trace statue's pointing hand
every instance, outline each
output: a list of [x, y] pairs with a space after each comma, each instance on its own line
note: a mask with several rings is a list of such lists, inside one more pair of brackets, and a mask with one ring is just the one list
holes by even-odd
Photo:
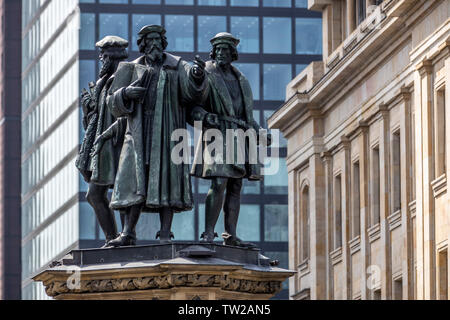
[[193, 62], [193, 72], [194, 76], [198, 79], [203, 80], [205, 72], [205, 68], [206, 64], [200, 57], [199, 55], [196, 55]]

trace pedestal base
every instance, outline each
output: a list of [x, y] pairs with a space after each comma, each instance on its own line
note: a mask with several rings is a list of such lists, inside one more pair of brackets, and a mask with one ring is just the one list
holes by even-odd
[[46, 270], [34, 277], [34, 281], [42, 281], [49, 296], [62, 300], [98, 300], [102, 299], [127, 300], [149, 300], [153, 299], [176, 300], [238, 300], [269, 299], [279, 292], [283, 281], [294, 274], [295, 272], [276, 267], [274, 262], [260, 254], [258, 249], [247, 249], [220, 245], [191, 242], [175, 242], [166, 244], [117, 248], [77, 250], [72, 251], [60, 261], [54, 263]]

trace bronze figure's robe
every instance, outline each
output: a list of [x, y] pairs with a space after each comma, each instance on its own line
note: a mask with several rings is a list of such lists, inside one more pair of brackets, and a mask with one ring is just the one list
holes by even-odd
[[[192, 210], [193, 204], [193, 198], [188, 163], [176, 164], [171, 160], [171, 151], [178, 141], [171, 141], [171, 135], [175, 129], [186, 129], [186, 113], [191, 105], [202, 99], [205, 88], [205, 82], [201, 85], [196, 84], [192, 75], [192, 67], [180, 58], [165, 52], [162, 67], [158, 69], [146, 66], [144, 55], [131, 63], [121, 63], [115, 75], [115, 80], [111, 87], [108, 103], [112, 113], [117, 117], [127, 116], [127, 126], [116, 179], [110, 205], [112, 209], [121, 209], [142, 203], [144, 204], [142, 211], [153, 212], [159, 212], [160, 208], [168, 207], [177, 212]], [[135, 101], [128, 101], [123, 97], [125, 88], [143, 76], [146, 71], [151, 78], [150, 86], [142, 105]], [[157, 81], [156, 86], [152, 86], [152, 81]]]
[[[238, 84], [227, 84], [221, 73], [219, 67], [215, 61], [208, 61], [206, 64], [207, 78], [207, 91], [202, 106], [206, 112], [228, 117], [244, 121], [249, 128], [253, 128], [257, 135], [260, 127], [253, 118], [253, 96], [249, 82], [245, 76], [236, 68], [231, 66], [232, 70], [236, 76]], [[249, 149], [248, 143], [244, 145], [238, 145], [235, 140], [234, 147], [234, 157], [232, 163], [227, 163], [227, 154], [230, 150], [231, 146], [227, 146], [226, 129], [238, 129], [247, 130], [234, 123], [221, 120], [219, 129], [223, 137], [223, 162], [205, 160], [206, 143], [204, 138], [205, 130], [203, 131], [203, 135], [197, 146], [191, 174], [196, 177], [207, 179], [218, 177], [229, 178], [246, 178], [250, 180], [261, 180], [261, 167], [259, 163], [250, 164], [248, 155]], [[244, 154], [245, 163], [240, 163], [238, 156], [238, 146], [245, 149]], [[193, 113], [198, 112], [203, 112], [198, 108], [194, 108]], [[239, 92], [231, 90], [236, 87], [241, 90]], [[192, 114], [191, 119], [199, 118]], [[229, 93], [233, 91], [233, 95]]]

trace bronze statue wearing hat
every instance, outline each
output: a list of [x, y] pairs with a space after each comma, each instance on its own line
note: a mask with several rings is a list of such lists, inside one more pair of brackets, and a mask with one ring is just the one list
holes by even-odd
[[94, 142], [116, 119], [106, 107], [106, 97], [113, 80], [113, 75], [121, 61], [125, 60], [128, 56], [127, 49], [128, 41], [116, 36], [107, 36], [96, 44], [100, 51], [100, 60], [102, 64], [97, 83], [90, 83], [90, 91], [83, 89], [82, 97], [83, 125], [86, 132], [75, 164], [88, 184], [87, 200], [93, 208], [98, 222], [105, 235], [107, 243], [118, 236], [114, 213], [109, 207], [109, 202], [107, 198], [107, 192], [114, 184], [123, 138], [123, 131], [114, 139], [107, 141], [100, 150], [96, 150]]
[[165, 29], [158, 25], [144, 26], [139, 33], [137, 42], [142, 56], [130, 63], [121, 63], [115, 75], [108, 99], [108, 104], [115, 117], [127, 117], [127, 127], [110, 205], [112, 209], [126, 210], [123, 232], [116, 239], [108, 243], [112, 246], [134, 245], [136, 241], [135, 227], [142, 212], [152, 212], [160, 214], [161, 228], [157, 235], [163, 243], [172, 239], [171, 227], [174, 212], [190, 211], [193, 206], [193, 200], [188, 163], [176, 164], [171, 161], [171, 152], [176, 142], [170, 140], [173, 130], [186, 128], [186, 110], [202, 99], [205, 89], [204, 64], [200, 59], [196, 59], [192, 66], [178, 57], [166, 52], [167, 42]]
[[[237, 47], [240, 41], [229, 33], [221, 32], [211, 39], [212, 49], [210, 55], [213, 60], [206, 63], [206, 67], [208, 83], [208, 94], [202, 108], [198, 107], [194, 108], [191, 117], [195, 120], [202, 120], [205, 126], [219, 129], [223, 137], [227, 136], [227, 130], [252, 129], [259, 131], [260, 127], [253, 118], [253, 97], [250, 85], [247, 79], [237, 68], [233, 66], [232, 62], [238, 60]], [[252, 164], [248, 160], [248, 144], [243, 147], [245, 154], [245, 163], [239, 162], [236, 153], [231, 162], [215, 161], [204, 161], [205, 153], [201, 152], [206, 149], [206, 140], [203, 136], [198, 142], [204, 144], [203, 148], [198, 147], [191, 174], [197, 177], [211, 180], [211, 186], [205, 201], [205, 231], [202, 235], [204, 242], [212, 242], [217, 235], [213, 230], [223, 207], [224, 213], [225, 232], [223, 236], [225, 245], [248, 247], [255, 247], [252, 243], [244, 241], [237, 237], [236, 230], [240, 208], [240, 196], [243, 178], [250, 180], [261, 180], [260, 167], [257, 163]], [[228, 152], [225, 137], [223, 143], [223, 151]], [[202, 161], [197, 160], [202, 157]]]

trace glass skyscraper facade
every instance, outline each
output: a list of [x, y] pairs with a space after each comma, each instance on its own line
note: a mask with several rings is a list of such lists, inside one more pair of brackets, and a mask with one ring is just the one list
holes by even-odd
[[[308, 0], [23, 0], [22, 139], [22, 286], [24, 299], [46, 299], [43, 287], [30, 281], [31, 276], [73, 248], [99, 247], [105, 242], [92, 209], [86, 201], [87, 186], [74, 166], [78, 147], [84, 135], [79, 104], [79, 92], [98, 77], [99, 65], [95, 42], [107, 35], [117, 35], [129, 40], [130, 61], [140, 56], [135, 39], [141, 27], [148, 24], [163, 24], [167, 31], [168, 51], [189, 61], [197, 54], [205, 60], [209, 59], [210, 39], [218, 32], [226, 31], [241, 39], [238, 62], [234, 63], [247, 77], [251, 84], [255, 101], [254, 118], [266, 128], [266, 120], [284, 101], [286, 84], [311, 61], [321, 59], [321, 15], [306, 9]], [[286, 152], [286, 141], [281, 137], [280, 148], [279, 170], [278, 174], [265, 177], [263, 182], [245, 182], [242, 194], [242, 202], [238, 233], [244, 239], [256, 243], [267, 256], [280, 260], [280, 267], [288, 267], [288, 227]], [[173, 225], [175, 240], [197, 240], [204, 229], [204, 202], [210, 182], [199, 179], [192, 179], [196, 204], [194, 210], [175, 215]], [[154, 243], [156, 233], [159, 229], [159, 216], [154, 214], [142, 214], [137, 230], [140, 244]], [[215, 229], [220, 235], [223, 231], [223, 216]], [[288, 299], [287, 290], [283, 290], [278, 297]]]

